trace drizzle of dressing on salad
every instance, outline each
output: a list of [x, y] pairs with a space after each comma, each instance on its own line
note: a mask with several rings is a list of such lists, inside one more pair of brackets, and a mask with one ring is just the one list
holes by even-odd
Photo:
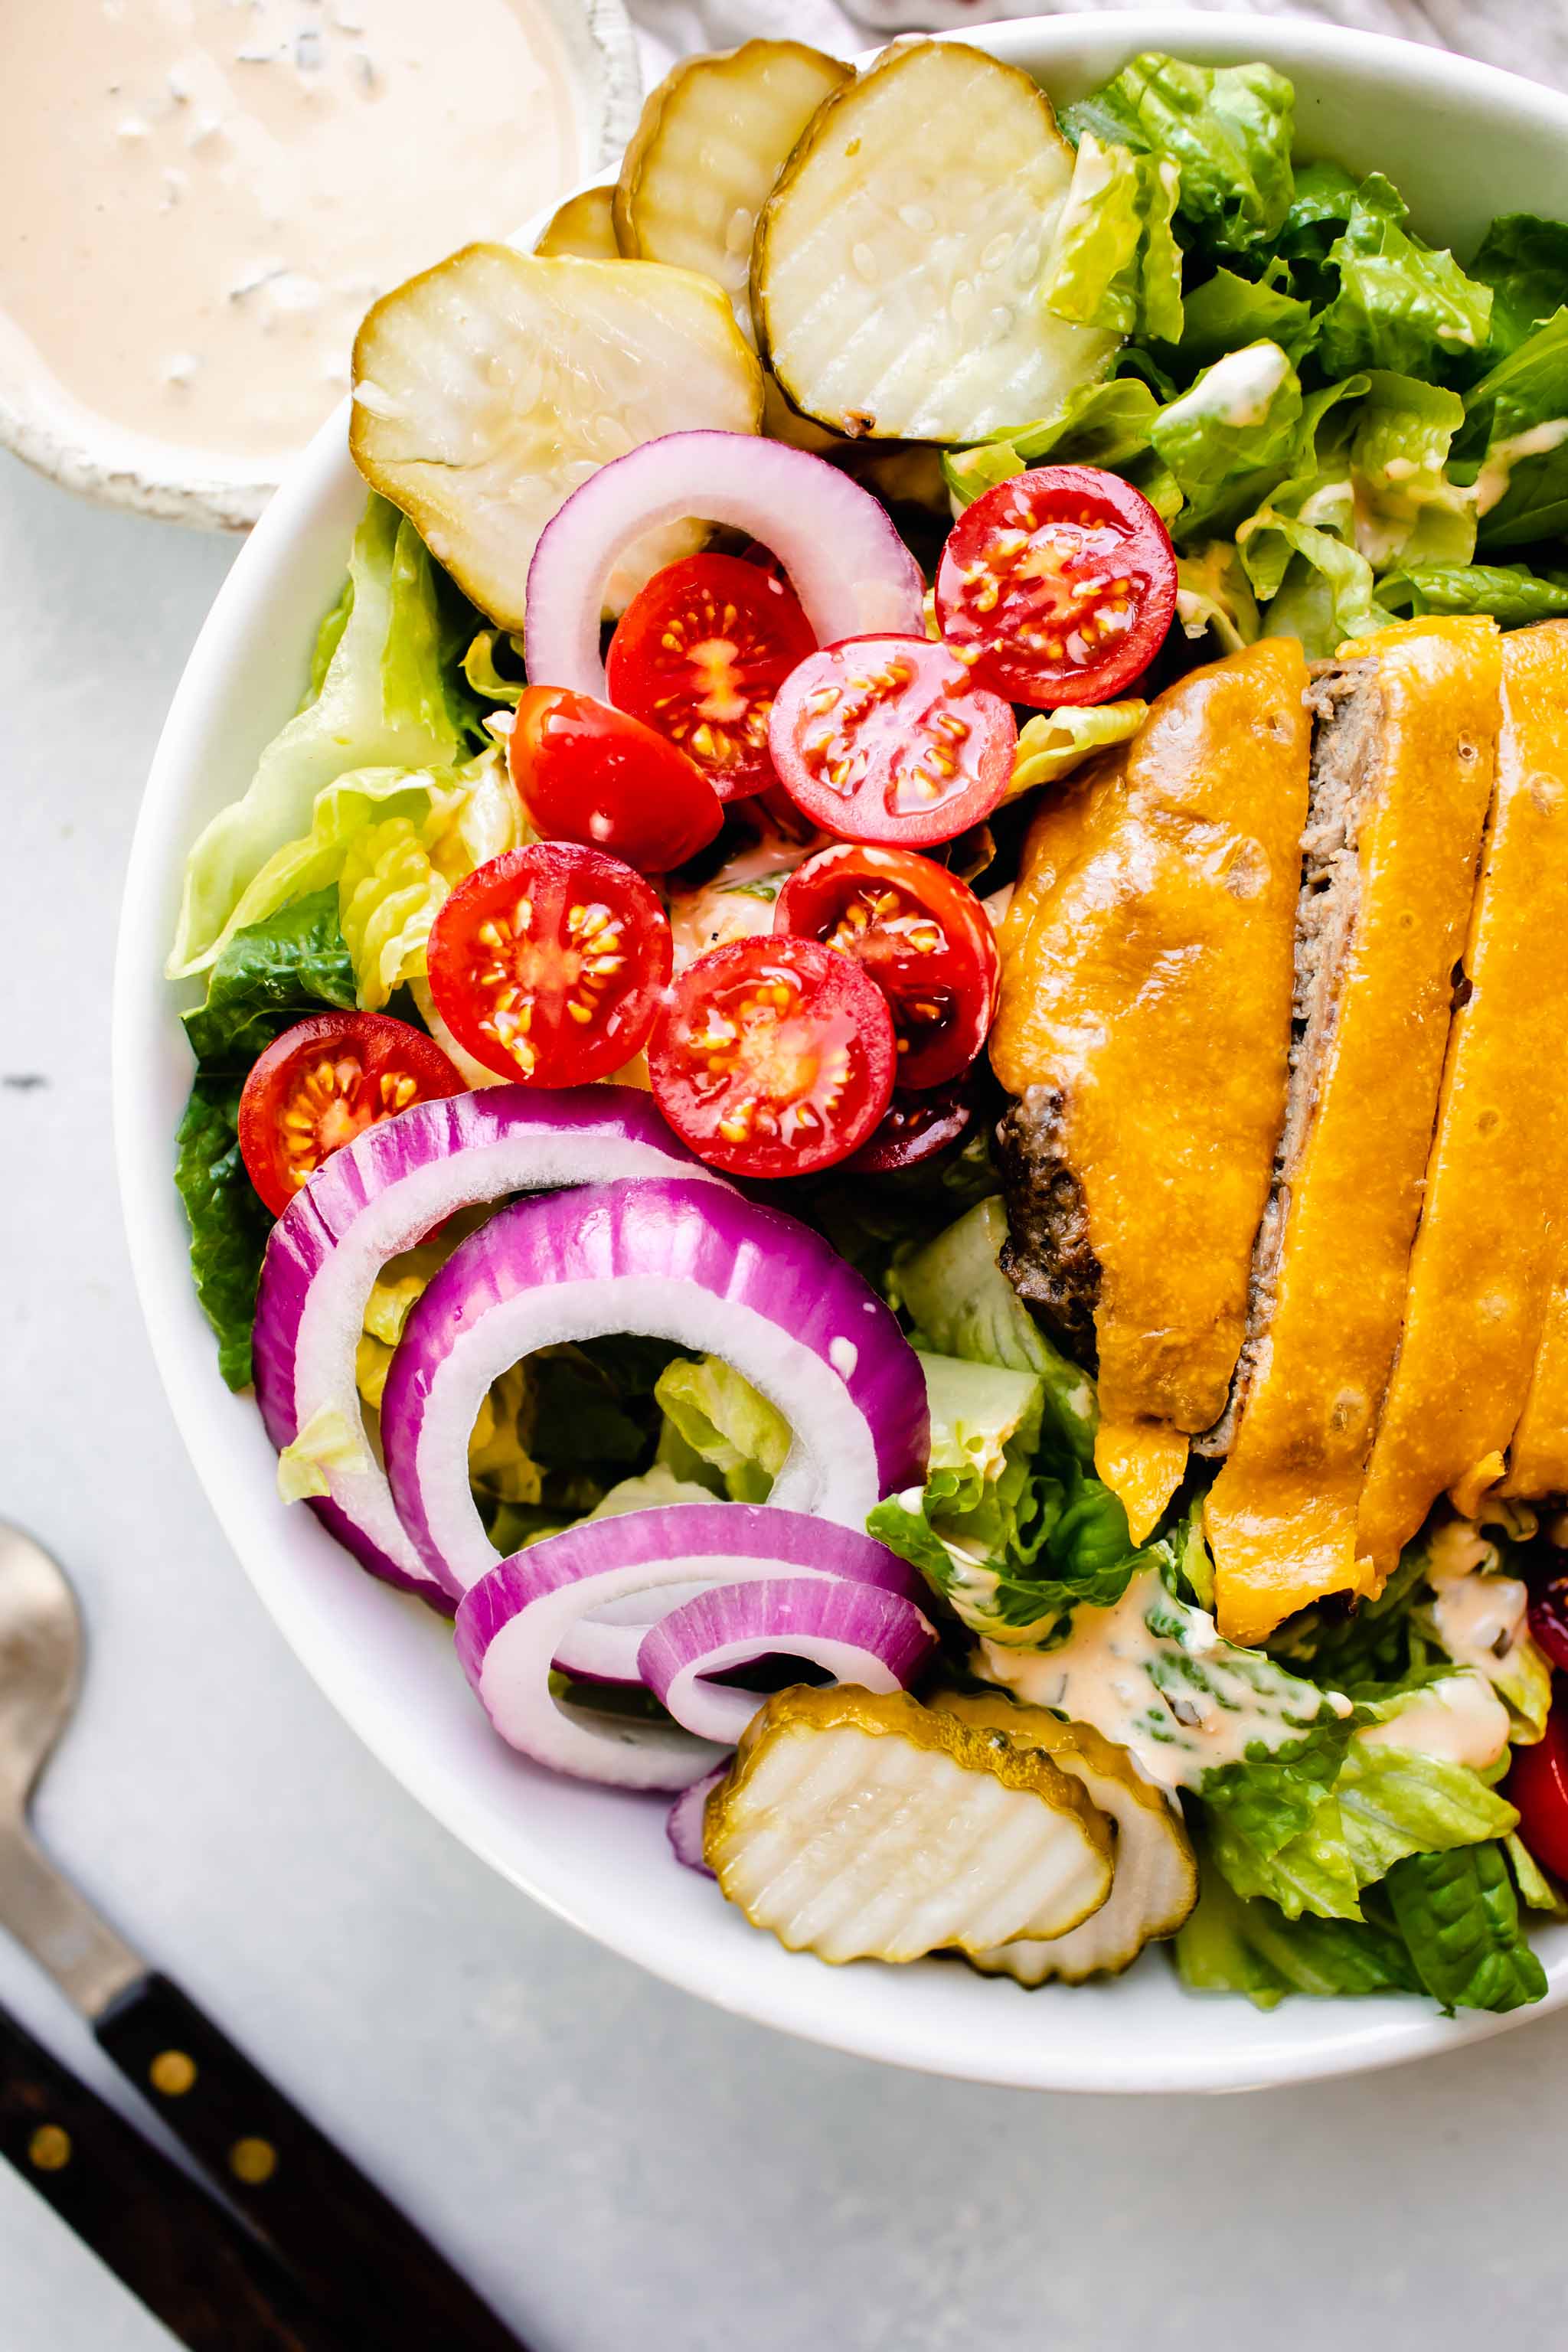
[[347, 390], [351, 341], [366, 307], [394, 283], [478, 236], [503, 236], [570, 182], [580, 163], [564, 42], [539, 0], [5, 0], [0, 126], [0, 358], [20, 384], [141, 438], [261, 461], [292, 453]]
[[1549, 419], [1494, 444], [1487, 454], [1476, 481], [1476, 511], [1482, 518], [1500, 502], [1509, 488], [1512, 467], [1529, 457], [1548, 454], [1568, 440], [1568, 418]]
[[1271, 404], [1290, 373], [1290, 363], [1280, 345], [1263, 340], [1220, 358], [1182, 399], [1173, 404], [1165, 412], [1167, 423], [1180, 415], [1215, 417], [1228, 427], [1241, 431], [1264, 423]]
[[730, 859], [709, 882], [694, 891], [673, 891], [669, 898], [669, 917], [672, 929], [674, 968], [677, 972], [713, 948], [742, 938], [772, 933], [775, 902], [780, 890], [794, 870], [815, 852], [816, 844], [803, 845], [771, 835]]
[[1447, 1677], [1411, 1697], [1387, 1720], [1360, 1728], [1352, 1737], [1360, 1745], [1392, 1748], [1479, 1770], [1489, 1769], [1508, 1748], [1510, 1728], [1508, 1709], [1479, 1674], [1467, 1670]]
[[[1121, 1601], [1110, 1608], [1079, 1607], [1068, 1640], [1049, 1651], [1023, 1651], [983, 1640], [984, 1672], [1024, 1699], [1094, 1727], [1130, 1752], [1149, 1779], [1166, 1788], [1198, 1787], [1208, 1771], [1243, 1760], [1255, 1743], [1271, 1750], [1300, 1738], [1321, 1716], [1323, 1695], [1259, 1654], [1226, 1643], [1206, 1612], [1173, 1599], [1152, 1567], [1135, 1573]], [[1336, 1714], [1348, 1714], [1350, 1703], [1331, 1695], [1327, 1702]]]

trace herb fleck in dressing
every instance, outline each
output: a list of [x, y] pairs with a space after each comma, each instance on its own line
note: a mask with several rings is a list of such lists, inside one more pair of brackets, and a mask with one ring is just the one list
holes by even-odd
[[984, 1641], [984, 1672], [1022, 1698], [1092, 1727], [1131, 1751], [1148, 1777], [1166, 1788], [1197, 1787], [1209, 1770], [1243, 1760], [1256, 1744], [1271, 1750], [1300, 1738], [1327, 1711], [1348, 1714], [1349, 1702], [1321, 1694], [1257, 1652], [1243, 1650], [1222, 1639], [1207, 1613], [1171, 1596], [1154, 1568], [1135, 1574], [1121, 1601], [1110, 1609], [1079, 1608], [1067, 1640], [1048, 1652], [1023, 1652]]
[[352, 337], [368, 304], [401, 278], [475, 236], [504, 235], [563, 187], [581, 165], [563, 40], [539, 0], [0, 0], [0, 352], [19, 383], [142, 438], [266, 462], [298, 448], [347, 388]]

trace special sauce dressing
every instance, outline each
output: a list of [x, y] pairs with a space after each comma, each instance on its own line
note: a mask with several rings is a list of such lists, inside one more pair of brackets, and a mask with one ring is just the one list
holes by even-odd
[[353, 337], [367, 306], [392, 285], [475, 236], [505, 236], [582, 169], [565, 48], [541, 0], [0, 0], [0, 358], [11, 381], [48, 387], [128, 434], [266, 465], [296, 450], [346, 390]]

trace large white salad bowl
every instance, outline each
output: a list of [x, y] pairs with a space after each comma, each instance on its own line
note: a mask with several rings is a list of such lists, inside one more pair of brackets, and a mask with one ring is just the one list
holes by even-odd
[[[173, 1139], [191, 1073], [174, 992], [162, 979], [185, 852], [208, 816], [245, 788], [258, 751], [295, 704], [318, 618], [336, 593], [364, 490], [347, 457], [345, 404], [290, 471], [226, 582], [190, 658], [158, 749], [135, 839], [124, 902], [115, 991], [114, 1064], [118, 1167], [135, 1275], [158, 1363], [183, 1436], [224, 1528], [264, 1601], [321, 1688], [384, 1764], [436, 1817], [519, 1887], [616, 1950], [721, 2006], [828, 2044], [915, 2068], [1006, 2084], [1088, 2091], [1222, 2091], [1354, 2072], [1452, 2048], [1514, 2026], [1539, 2011], [1446, 2021], [1418, 2000], [1291, 2001], [1263, 2016], [1243, 2000], [1185, 1996], [1158, 1951], [1115, 1983], [1028, 1992], [947, 1961], [832, 1969], [786, 1952], [669, 1859], [661, 1804], [548, 1777], [499, 1745], [465, 1684], [440, 1622], [363, 1575], [308, 1513], [278, 1501], [272, 1454], [251, 1398], [227, 1394], [188, 1277], [184, 1218], [172, 1183]], [[1409, 200], [1421, 232], [1468, 253], [1493, 214], [1519, 209], [1568, 218], [1568, 99], [1444, 52], [1303, 22], [1154, 12], [1008, 22], [969, 37], [1036, 74], [1058, 100], [1080, 97], [1141, 49], [1166, 49], [1205, 63], [1266, 58], [1295, 80], [1300, 149], [1385, 172]], [[1552, 1985], [1543, 2009], [1568, 2001], [1568, 1928], [1540, 1936]]]

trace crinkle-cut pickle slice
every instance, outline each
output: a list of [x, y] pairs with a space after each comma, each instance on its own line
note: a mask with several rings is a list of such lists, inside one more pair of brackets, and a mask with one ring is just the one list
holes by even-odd
[[854, 76], [852, 67], [794, 40], [754, 38], [730, 51], [691, 57], [679, 63], [650, 95], [625, 156], [614, 200], [616, 233], [624, 254], [699, 271], [723, 286], [750, 335], [749, 275], [756, 218], [795, 145], [822, 103]]
[[837, 1963], [868, 1957], [902, 1963], [948, 1947], [980, 1952], [1019, 1937], [1066, 1933], [1100, 1906], [1111, 1886], [1111, 1824], [1089, 1801], [1082, 1785], [1043, 1753], [922, 1706], [904, 1694], [838, 1688], [795, 1687], [774, 1696], [747, 1727], [731, 1769], [710, 1795], [705, 1818], [705, 1854], [726, 1896], [787, 1947]]
[[1148, 1943], [1174, 1936], [1194, 1906], [1198, 1874], [1193, 1848], [1180, 1814], [1163, 1790], [1141, 1775], [1130, 1754], [1088, 1724], [1064, 1722], [1042, 1709], [1001, 1696], [938, 1692], [931, 1703], [975, 1729], [999, 1731], [1015, 1744], [1039, 1749], [1081, 1782], [1092, 1801], [1113, 1821], [1117, 1833], [1111, 1891], [1103, 1906], [1078, 1927], [1052, 1939], [1019, 1940], [967, 1956], [983, 1973], [1008, 1975], [1031, 1989], [1054, 1978], [1069, 1984], [1124, 1971]]
[[611, 261], [622, 257], [614, 224], [612, 187], [602, 185], [586, 189], [566, 199], [558, 208], [533, 247], [534, 256], [548, 258], [572, 257]]
[[795, 407], [843, 434], [949, 443], [976, 439], [1019, 418], [1052, 414], [1074, 388], [1104, 373], [1121, 338], [1056, 319], [1040, 297], [1045, 261], [1074, 170], [1074, 152], [1058, 131], [1048, 99], [1026, 75], [963, 44], [924, 41], [892, 48], [879, 64], [831, 96], [814, 117], [760, 215], [752, 261], [752, 309], [763, 353]]
[[[653, 263], [528, 257], [502, 245], [473, 244], [392, 291], [369, 311], [355, 343], [351, 453], [367, 481], [411, 518], [437, 558], [498, 625], [521, 630], [528, 569], [541, 530], [569, 495], [604, 463], [666, 433], [704, 427], [754, 434], [761, 420], [762, 373], [720, 289], [706, 278]], [[702, 544], [705, 530], [694, 520], [639, 541], [610, 587], [611, 610], [618, 610], [654, 571]]]

